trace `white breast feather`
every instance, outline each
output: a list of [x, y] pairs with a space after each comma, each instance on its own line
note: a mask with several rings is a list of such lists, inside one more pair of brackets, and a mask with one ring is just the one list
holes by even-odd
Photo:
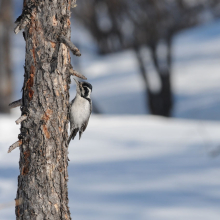
[[[71, 121], [73, 121], [75, 129], [76, 128], [80, 128], [85, 121], [87, 121], [90, 115], [90, 105], [89, 101], [83, 98], [77, 94], [77, 96], [75, 98], [73, 105], [71, 107], [71, 112], [70, 117], [72, 118]], [[72, 124], [71, 126], [73, 126]]]

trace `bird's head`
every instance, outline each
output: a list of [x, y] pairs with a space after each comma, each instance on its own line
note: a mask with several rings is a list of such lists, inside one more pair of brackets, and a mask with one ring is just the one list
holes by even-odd
[[74, 78], [75, 81], [77, 86], [76, 91], [77, 89], [77, 94], [78, 94], [82, 97], [86, 98], [90, 98], [90, 97], [92, 90], [92, 85], [90, 83], [86, 82], [81, 82], [77, 80]]

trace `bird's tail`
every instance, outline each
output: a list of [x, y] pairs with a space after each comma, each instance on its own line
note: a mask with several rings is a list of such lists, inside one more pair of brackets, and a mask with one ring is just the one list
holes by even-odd
[[79, 130], [78, 128], [74, 128], [76, 129], [72, 129], [72, 130], [69, 137], [67, 141], [68, 146], [69, 144], [72, 138], [73, 139], [74, 139], [76, 135]]
[[81, 136], [83, 132], [80, 130], [79, 133], [79, 141], [81, 138]]

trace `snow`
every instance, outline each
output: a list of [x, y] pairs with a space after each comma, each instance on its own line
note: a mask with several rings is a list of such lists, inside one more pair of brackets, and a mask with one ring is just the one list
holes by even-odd
[[[88, 127], [81, 140], [72, 141], [69, 148], [69, 184], [68, 182], [71, 215], [73, 219], [82, 220], [100, 219], [111, 220], [135, 219], [140, 220], [154, 220], [175, 219], [179, 220], [192, 219], [210, 219], [215, 220], [219, 219], [220, 213], [219, 205], [220, 199], [220, 162], [218, 157], [212, 157], [212, 153], [218, 146], [220, 142], [219, 132], [220, 128], [220, 123], [208, 121], [200, 121], [173, 119], [149, 116], [97, 116], [93, 115]], [[12, 202], [15, 197], [17, 185], [19, 150], [14, 150], [11, 154], [7, 154], [7, 148], [15, 140], [18, 129], [14, 122], [17, 117], [6, 116], [2, 115], [0, 127], [1, 136], [0, 143], [1, 156], [0, 161], [0, 204], [9, 204], [7, 208], [0, 209], [0, 215], [2, 220], [14, 219], [14, 206]]]
[[[81, 140], [76, 139], [70, 143], [69, 152], [69, 204], [72, 218], [79, 220], [191, 220], [220, 220], [220, 162], [219, 158], [220, 150], [220, 110], [220, 91], [219, 87], [220, 77], [220, 19], [208, 25], [204, 25], [181, 33], [176, 37], [174, 44], [174, 51], [173, 82], [175, 105], [173, 113], [174, 118], [170, 119], [146, 115], [145, 95], [141, 78], [138, 73], [138, 66], [133, 51], [127, 51], [102, 57], [94, 54], [95, 47], [85, 30], [79, 27], [80, 32], [74, 32], [72, 37], [75, 44], [79, 46], [83, 55], [78, 64], [76, 58], [72, 59], [77, 69], [88, 77], [93, 86], [93, 100], [104, 114], [99, 116], [92, 115], [88, 127]], [[19, 126], [14, 123], [19, 116], [19, 109], [12, 111], [11, 115], [0, 115], [0, 220], [15, 220], [14, 209], [14, 199], [16, 195], [17, 185], [19, 150], [15, 149], [12, 153], [7, 154], [8, 147], [17, 140], [19, 132]], [[21, 95], [20, 91], [23, 83], [23, 70], [25, 46], [21, 33], [13, 38], [14, 49], [13, 54], [16, 92], [15, 99], [19, 99]], [[147, 50], [143, 47], [143, 53], [152, 75], [154, 70], [148, 61], [149, 57]], [[71, 98], [75, 96], [75, 87], [71, 86]]]

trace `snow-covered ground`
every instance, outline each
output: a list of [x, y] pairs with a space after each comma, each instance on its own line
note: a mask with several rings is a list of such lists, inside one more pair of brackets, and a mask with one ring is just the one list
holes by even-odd
[[[173, 113], [175, 119], [169, 119], [144, 115], [147, 111], [145, 107], [143, 86], [139, 74], [136, 60], [132, 50], [103, 57], [94, 54], [95, 48], [84, 30], [72, 33], [73, 40], [79, 47], [83, 54], [81, 59], [74, 57], [73, 62], [79, 59], [81, 64], [75, 67], [85, 74], [93, 85], [93, 100], [105, 115], [97, 116], [92, 116], [88, 127], [81, 141], [76, 140], [70, 144], [69, 189], [70, 208], [73, 219], [84, 220], [220, 220], [220, 155], [220, 120], [220, 90], [219, 86], [220, 78], [220, 20], [215, 22], [180, 33], [175, 39], [174, 46], [173, 86], [174, 90], [175, 106]], [[0, 115], [0, 220], [10, 220], [15, 219], [13, 201], [16, 195], [18, 170], [19, 150], [14, 150], [11, 154], [7, 154], [8, 147], [17, 140], [19, 128], [14, 122], [18, 117], [18, 111], [14, 111], [11, 116]], [[20, 92], [23, 82], [23, 70], [25, 46], [22, 34], [14, 36], [13, 47], [16, 99], [22, 97]], [[75, 95], [73, 85], [71, 91], [71, 98]]]
[[[76, 140], [71, 143], [69, 149], [70, 154], [69, 175], [69, 187], [70, 208], [73, 219], [82, 220], [209, 220], [220, 220], [220, 162], [219, 157], [213, 157], [214, 153], [220, 144], [220, 123], [170, 119], [148, 116], [92, 116], [88, 129], [84, 134], [81, 141]], [[7, 154], [7, 147], [16, 140], [19, 129], [15, 124], [16, 116], [10, 117], [0, 116], [1, 123], [0, 128], [1, 137], [0, 142], [0, 204], [5, 204], [4, 208], [0, 205], [0, 220], [14, 220], [14, 206], [13, 201], [16, 193], [18, 169], [19, 149], [14, 150], [11, 154]]]

